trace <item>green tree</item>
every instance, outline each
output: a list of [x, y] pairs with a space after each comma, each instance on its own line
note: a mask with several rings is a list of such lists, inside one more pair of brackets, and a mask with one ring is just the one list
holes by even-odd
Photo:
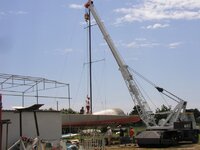
[[200, 111], [196, 108], [194, 109], [187, 109], [186, 112], [192, 112], [194, 115], [194, 117], [197, 123], [200, 123]]
[[[138, 111], [139, 109], [140, 111], [140, 106], [138, 105], [136, 106], [134, 106], [133, 109], [129, 114], [130, 115], [138, 115], [140, 118]], [[134, 125], [132, 123], [132, 126], [140, 126], [144, 126], [144, 124], [142, 120], [138, 121], [140, 122], [134, 123]]]
[[[168, 107], [163, 104], [161, 107], [162, 108], [157, 108], [156, 111], [156, 113], [161, 113], [171, 111], [171, 107]], [[159, 120], [164, 119], [166, 119], [168, 115], [167, 113], [165, 114], [157, 114], [155, 115], [156, 123], [160, 122], [159, 121]]]
[[138, 106], [136, 106], [133, 107], [133, 110], [128, 114], [131, 115], [138, 115], [138, 112], [137, 107], [138, 107], [139, 111], [140, 110], [140, 106], [136, 105]]
[[77, 114], [79, 112], [74, 111], [74, 110], [70, 108], [68, 109], [62, 109], [61, 112], [65, 114]]
[[54, 109], [50, 107], [50, 108], [44, 110], [51, 111], [56, 111]]

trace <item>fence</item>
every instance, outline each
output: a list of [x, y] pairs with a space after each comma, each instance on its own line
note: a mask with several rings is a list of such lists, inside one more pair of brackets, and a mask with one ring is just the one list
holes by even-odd
[[78, 149], [83, 150], [105, 150], [105, 137], [102, 135], [101, 135], [97, 134], [99, 135], [82, 136], [81, 139], [80, 148]]

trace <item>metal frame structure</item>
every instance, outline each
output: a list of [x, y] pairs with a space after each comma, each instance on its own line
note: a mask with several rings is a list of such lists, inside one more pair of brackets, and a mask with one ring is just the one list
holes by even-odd
[[[36, 98], [36, 102], [38, 105], [38, 102], [39, 98], [66, 99], [68, 99], [69, 101], [69, 107], [70, 109], [70, 84], [59, 82], [54, 80], [50, 80], [45, 78], [36, 77], [17, 75], [0, 73], [0, 93], [5, 96], [18, 96], [22, 97], [22, 106], [24, 107], [25, 96], [26, 97], [31, 97]], [[39, 95], [39, 92], [42, 91], [46, 91], [52, 89], [52, 90], [58, 88], [66, 88], [66, 92], [68, 92], [68, 96], [58, 96], [60, 97], [50, 96], [46, 94], [44, 95]]]

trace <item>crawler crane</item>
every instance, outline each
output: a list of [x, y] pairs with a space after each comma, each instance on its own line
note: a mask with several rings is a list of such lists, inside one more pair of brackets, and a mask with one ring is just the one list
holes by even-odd
[[[139, 133], [135, 136], [137, 144], [141, 147], [153, 146], [170, 145], [175, 145], [183, 141], [190, 141], [193, 143], [197, 143], [199, 139], [198, 136], [199, 130], [194, 119], [193, 114], [189, 114], [185, 112], [186, 108], [187, 102], [183, 100], [175, 95], [164, 89], [156, 86], [155, 87], [159, 92], [169, 97], [178, 103], [174, 108], [174, 109], [169, 112], [167, 118], [161, 120], [157, 123], [155, 118], [155, 114], [153, 112], [150, 108], [147, 102], [142, 94], [131, 73], [127, 64], [123, 60], [120, 55], [116, 47], [113, 42], [104, 25], [96, 11], [93, 1], [89, 0], [85, 5], [85, 8], [89, 10], [94, 18], [99, 28], [102, 33], [104, 38], [110, 49], [118, 65], [123, 78], [128, 88], [130, 94], [137, 109], [139, 115], [147, 127], [145, 131]], [[86, 14], [86, 19], [89, 19], [88, 14]]]

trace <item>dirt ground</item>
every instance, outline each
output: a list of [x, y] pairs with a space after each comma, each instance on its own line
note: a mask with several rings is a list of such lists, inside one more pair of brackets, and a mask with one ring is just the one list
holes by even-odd
[[163, 150], [200, 150], [200, 143], [198, 144], [182, 144], [178, 146], [174, 147], [162, 148], [140, 148], [136, 145], [129, 145], [131, 144], [125, 145], [120, 145], [108, 146], [107, 145], [106, 150], [158, 150], [156, 149]]

